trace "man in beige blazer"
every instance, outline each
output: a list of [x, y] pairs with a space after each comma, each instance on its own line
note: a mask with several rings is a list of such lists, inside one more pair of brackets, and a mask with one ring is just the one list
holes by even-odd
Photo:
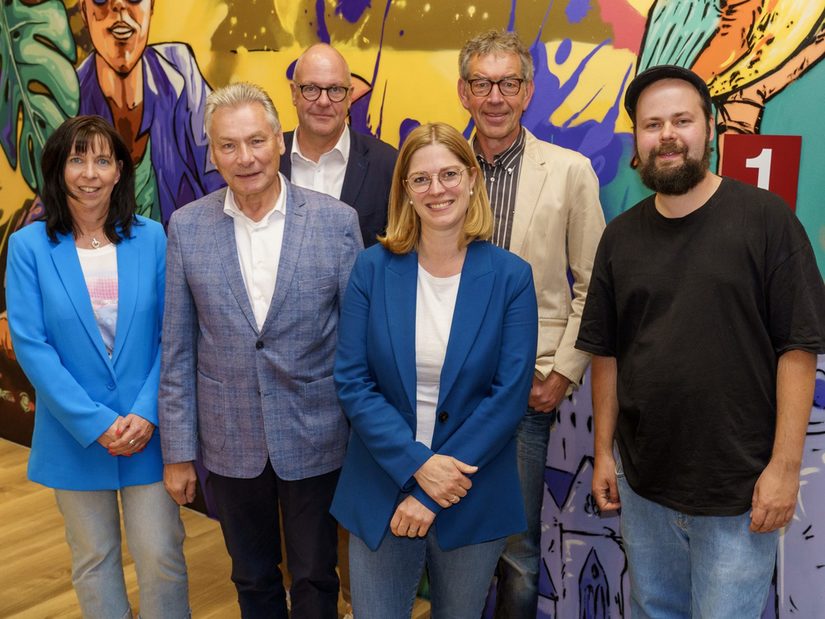
[[[517, 433], [520, 477], [528, 524], [527, 532], [510, 538], [497, 568], [498, 586], [495, 618], [531, 618], [537, 615], [543, 479], [550, 428], [561, 400], [579, 383], [590, 357], [574, 348], [596, 249], [606, 222], [599, 202], [599, 184], [588, 159], [576, 152], [538, 140], [521, 125], [521, 118], [534, 92], [532, 59], [528, 50], [513, 32], [489, 31], [470, 39], [460, 51], [458, 93], [463, 106], [470, 112], [476, 128], [472, 143], [483, 171], [495, 222], [493, 242], [521, 256], [532, 265], [539, 310], [539, 332], [535, 374], [526, 413]], [[572, 290], [567, 276], [572, 273]]]

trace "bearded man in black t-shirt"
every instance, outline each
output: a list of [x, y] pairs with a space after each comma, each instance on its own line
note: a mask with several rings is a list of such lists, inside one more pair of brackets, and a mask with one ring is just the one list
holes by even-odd
[[788, 207], [774, 194], [709, 172], [710, 145], [714, 135], [709, 91], [701, 78], [685, 68], [658, 65], [638, 75], [628, 87], [624, 104], [634, 124], [637, 163], [642, 181], [656, 193], [609, 223], [599, 245], [576, 347], [593, 354], [592, 369], [595, 451], [592, 493], [601, 511], [622, 508], [622, 534], [630, 572], [632, 617], [760, 617], [767, 598], [776, 556], [778, 530], [791, 520], [795, 508], [802, 452], [815, 381], [816, 354], [825, 352], [825, 291], [806, 232]]

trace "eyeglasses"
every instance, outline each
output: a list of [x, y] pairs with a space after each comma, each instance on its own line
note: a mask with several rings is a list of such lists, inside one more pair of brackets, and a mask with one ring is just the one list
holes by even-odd
[[336, 103], [344, 100], [349, 92], [350, 87], [337, 85], [327, 87], [323, 87], [313, 84], [299, 84], [298, 86], [304, 99], [311, 102], [318, 100], [322, 92], [326, 92], [329, 100]]
[[504, 78], [500, 80], [491, 80], [486, 78], [470, 79], [467, 82], [473, 95], [481, 97], [489, 95], [491, 93], [493, 86], [498, 86], [501, 95], [506, 96], [513, 96], [519, 94], [524, 79], [516, 78]]
[[424, 193], [430, 188], [433, 177], [437, 177], [442, 186], [446, 188], [452, 188], [458, 186], [461, 182], [463, 172], [470, 168], [446, 168], [435, 174], [427, 174], [423, 172], [416, 172], [412, 174], [404, 181], [409, 189], [416, 193]]

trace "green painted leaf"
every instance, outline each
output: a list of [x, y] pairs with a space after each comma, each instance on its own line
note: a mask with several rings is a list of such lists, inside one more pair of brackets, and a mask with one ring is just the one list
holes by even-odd
[[[21, 174], [29, 186], [36, 191], [42, 181], [39, 160], [45, 140], [66, 118], [76, 115], [79, 108], [79, 87], [75, 69], [76, 49], [65, 8], [60, 0], [45, 0], [37, 4], [20, 0], [4, 0], [0, 6], [0, 143], [11, 166], [15, 169], [19, 160]], [[22, 114], [22, 125], [18, 132], [18, 123]]]

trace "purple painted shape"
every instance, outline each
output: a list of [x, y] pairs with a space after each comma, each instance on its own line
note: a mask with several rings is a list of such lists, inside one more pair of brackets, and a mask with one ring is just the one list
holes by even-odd
[[325, 6], [324, 0], [316, 0], [315, 7], [317, 26], [317, 34], [318, 38], [321, 42], [330, 43], [331, 39], [326, 25]]
[[565, 14], [570, 24], [576, 24], [581, 22], [586, 17], [590, 10], [590, 0], [570, 0], [565, 11]]
[[335, 11], [336, 14], [341, 15], [348, 21], [351, 23], [355, 23], [360, 20], [367, 8], [371, 8], [371, 4], [370, 0], [337, 0], [337, 5]]
[[544, 480], [547, 488], [557, 507], [560, 509], [565, 505], [571, 488], [575, 479], [575, 474], [567, 471], [547, 466], [545, 469]]
[[418, 120], [410, 118], [405, 118], [401, 123], [399, 130], [399, 140], [398, 145], [399, 149], [400, 149], [410, 132], [422, 124]]
[[825, 409], [825, 379], [817, 378], [815, 382], [815, 386], [813, 404], [816, 408]]

